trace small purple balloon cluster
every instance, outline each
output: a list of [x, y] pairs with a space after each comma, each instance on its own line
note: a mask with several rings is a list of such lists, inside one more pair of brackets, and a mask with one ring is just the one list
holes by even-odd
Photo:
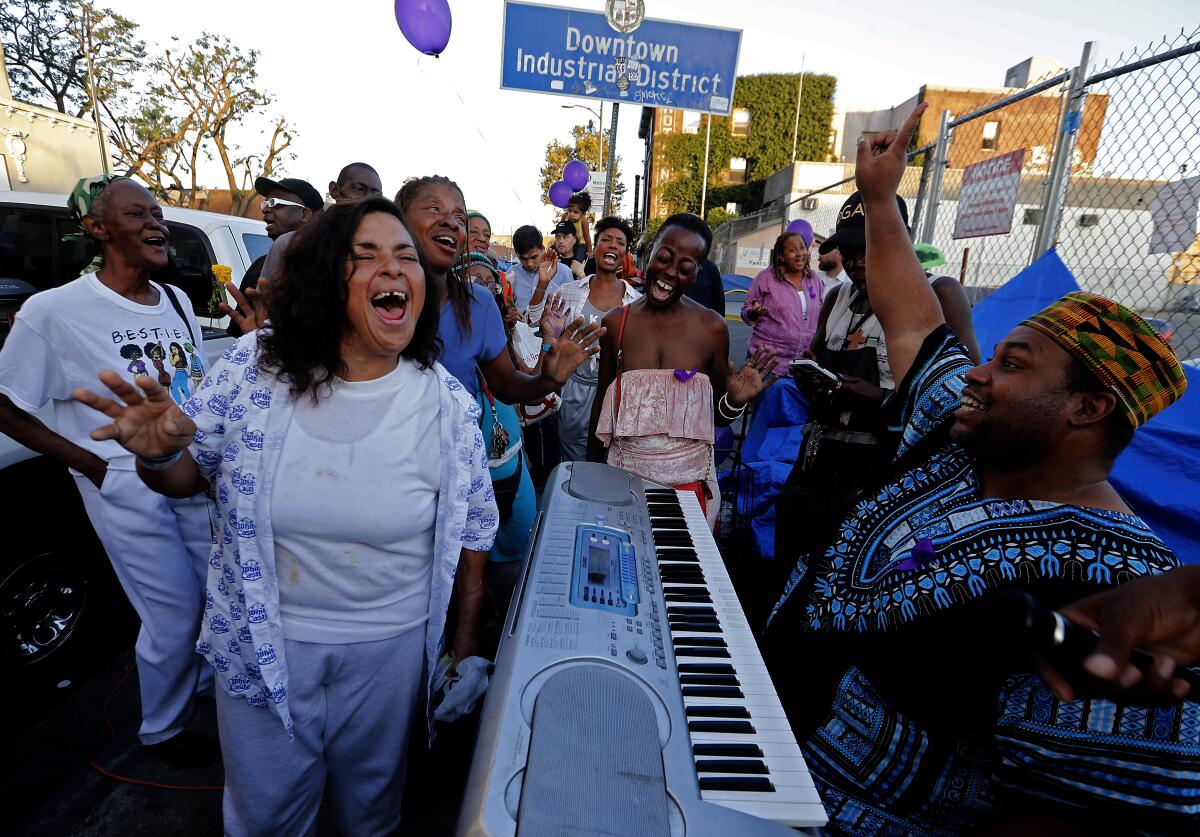
[[579, 160], [571, 160], [564, 168], [561, 179], [555, 182], [549, 189], [549, 197], [552, 204], [557, 207], [565, 209], [572, 195], [586, 187], [590, 178], [590, 174], [585, 164]]
[[446, 48], [451, 34], [452, 18], [448, 0], [395, 0], [394, 7], [395, 16], [400, 29], [412, 46], [424, 54], [437, 57]]

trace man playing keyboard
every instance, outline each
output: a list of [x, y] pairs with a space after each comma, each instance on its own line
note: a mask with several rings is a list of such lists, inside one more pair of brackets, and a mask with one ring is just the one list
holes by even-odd
[[883, 485], [862, 495], [827, 552], [801, 557], [768, 624], [763, 652], [832, 824], [851, 834], [950, 835], [992, 829], [994, 833], [1093, 833], [1187, 830], [1200, 810], [1200, 704], [1188, 702], [1155, 709], [1091, 699], [1061, 700], [1037, 675], [1021, 638], [1003, 628], [988, 600], [994, 591], [1017, 586], [1054, 608], [1138, 576], [1160, 574], [1179, 564], [1174, 554], [1125, 503], [1107, 479], [1113, 462], [1140, 425], [1183, 395], [1185, 376], [1169, 346], [1136, 314], [1094, 294], [1073, 293], [1018, 326], [996, 347], [994, 359], [974, 368], [945, 324], [941, 309], [915, 257], [894, 198], [921, 105], [899, 131], [859, 141], [856, 179], [866, 207], [870, 297], [886, 335], [897, 390], [889, 405], [889, 426], [899, 435], [898, 452]]

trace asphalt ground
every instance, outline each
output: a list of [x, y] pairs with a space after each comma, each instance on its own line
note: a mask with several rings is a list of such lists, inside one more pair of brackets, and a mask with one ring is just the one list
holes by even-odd
[[[24, 837], [160, 837], [164, 835], [221, 835], [222, 768], [218, 761], [202, 767], [176, 767], [144, 751], [136, 737], [141, 708], [132, 651], [138, 625], [131, 611], [122, 610], [114, 620], [93, 628], [90, 651], [48, 673], [55, 682], [31, 675], [14, 681], [9, 691], [0, 761], [0, 834]], [[442, 727], [432, 751], [417, 730], [410, 751], [401, 835], [441, 835], [453, 833], [470, 764], [478, 715]], [[199, 698], [191, 730], [215, 741], [218, 736], [213, 699]], [[338, 834], [322, 807], [316, 834], [321, 837]]]

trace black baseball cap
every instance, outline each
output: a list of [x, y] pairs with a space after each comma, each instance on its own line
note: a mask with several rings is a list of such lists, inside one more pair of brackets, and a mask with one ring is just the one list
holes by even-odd
[[324, 206], [324, 200], [321, 194], [308, 182], [297, 178], [284, 178], [277, 180], [265, 177], [259, 177], [255, 180], [254, 187], [256, 192], [264, 197], [268, 196], [271, 190], [277, 188], [288, 191], [299, 197], [304, 205], [314, 212], [320, 211]]
[[578, 237], [578, 233], [573, 223], [568, 221], [561, 221], [553, 229], [552, 234], [556, 235], [560, 234], [565, 235], [569, 234]]
[[[859, 250], [866, 250], [865, 229], [865, 214], [860, 194], [856, 191], [849, 196], [839, 211], [834, 233], [820, 244], [818, 250], [819, 254], [824, 254], [842, 245], [846, 245]], [[896, 197], [900, 212], [906, 226], [908, 225], [908, 214], [906, 204], [898, 194]]]

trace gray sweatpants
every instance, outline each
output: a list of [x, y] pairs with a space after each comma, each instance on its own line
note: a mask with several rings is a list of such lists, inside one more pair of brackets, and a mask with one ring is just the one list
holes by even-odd
[[143, 744], [157, 744], [182, 732], [192, 717], [195, 695], [213, 691], [212, 668], [194, 651], [204, 606], [204, 593], [211, 539], [207, 501], [202, 494], [186, 499], [169, 499], [150, 490], [133, 471], [109, 469], [99, 490], [85, 476], [74, 477], [88, 516], [109, 557], [119, 581], [142, 624], [135, 647], [142, 711], [139, 738]]
[[246, 835], [302, 835], [314, 833], [319, 804], [327, 787], [329, 810], [339, 831], [347, 837], [390, 834], [399, 824], [409, 732], [423, 679], [425, 629], [423, 624], [399, 636], [375, 642], [331, 645], [285, 640], [289, 703], [296, 738], [290, 740], [280, 719], [266, 708], [255, 708], [217, 688], [218, 721], [225, 774], [223, 812], [225, 833], [234, 837]]

